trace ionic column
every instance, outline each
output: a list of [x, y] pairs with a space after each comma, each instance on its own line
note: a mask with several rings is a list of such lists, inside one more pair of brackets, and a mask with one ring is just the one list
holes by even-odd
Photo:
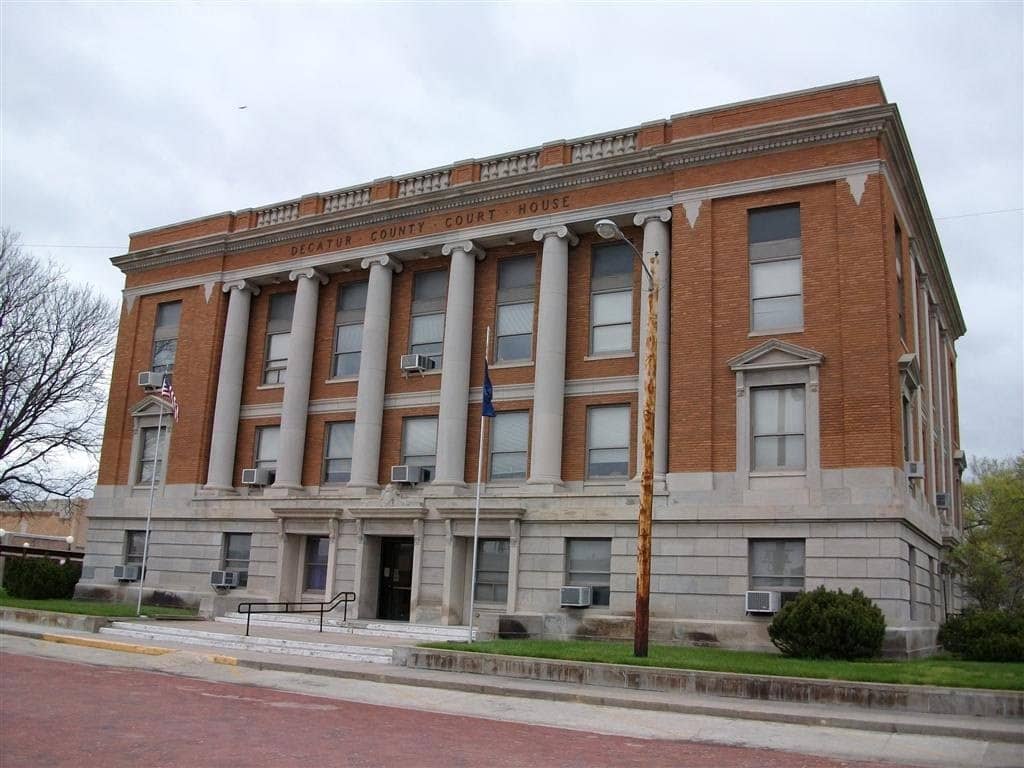
[[464, 485], [465, 461], [475, 269], [475, 261], [485, 255], [472, 241], [466, 240], [443, 245], [442, 254], [450, 257], [449, 280], [443, 344], [442, 373], [438, 424], [436, 476], [433, 481], [439, 484]]
[[223, 342], [213, 423], [206, 489], [216, 491], [231, 491], [233, 486], [233, 474], [246, 350], [251, 299], [260, 289], [246, 280], [223, 284], [223, 291], [230, 294]]
[[364, 319], [356, 406], [350, 487], [376, 488], [378, 484], [380, 447], [384, 402], [391, 301], [392, 275], [402, 270], [402, 264], [391, 256], [384, 255], [362, 260], [362, 267], [370, 270]]
[[566, 345], [568, 276], [568, 253], [570, 245], [575, 246], [579, 239], [567, 226], [542, 227], [534, 232], [534, 240], [543, 242], [536, 342], [536, 352], [529, 483], [551, 485], [561, 484]]
[[[654, 475], [656, 480], [665, 480], [668, 463], [668, 398], [669, 376], [670, 280], [670, 234], [668, 224], [672, 215], [670, 209], [657, 209], [649, 211], [643, 211], [635, 215], [634, 224], [644, 228], [643, 255], [648, 264], [653, 253], [657, 250], [658, 258], [654, 277], [659, 287], [657, 310], [658, 315], [655, 411], [654, 463]], [[645, 357], [648, 310], [646, 293], [650, 286], [648, 278], [644, 272], [641, 295], [639, 373], [637, 433], [637, 475], [639, 479], [642, 460], [640, 447], [642, 443], [642, 418], [646, 397], [643, 385], [645, 378]]]
[[298, 283], [291, 326], [280, 430], [280, 452], [277, 463], [276, 478], [273, 489], [302, 490], [301, 479], [317, 313], [319, 286], [327, 282], [327, 277], [313, 268], [290, 272], [289, 279]]

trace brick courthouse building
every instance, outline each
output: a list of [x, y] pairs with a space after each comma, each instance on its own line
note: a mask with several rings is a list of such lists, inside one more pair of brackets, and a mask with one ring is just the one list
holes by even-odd
[[[598, 238], [594, 222], [611, 217], [641, 250], [661, 252], [654, 510], [651, 613], [653, 641], [714, 641], [733, 647], [766, 647], [767, 615], [747, 612], [746, 592], [860, 587], [888, 616], [890, 653], [925, 652], [934, 645], [935, 628], [960, 599], [943, 563], [962, 528], [955, 341], [966, 330], [899, 114], [874, 78], [678, 115], [623, 130], [518, 151], [135, 233], [127, 253], [114, 259], [126, 281], [98, 486], [89, 509], [90, 537], [80, 593], [133, 591], [113, 577], [115, 565], [139, 563], [151, 477], [157, 478], [147, 586], [221, 612], [242, 599], [320, 599], [342, 590], [356, 591], [358, 616], [441, 624], [468, 623], [473, 508], [486, 329], [495, 329], [489, 354], [497, 416], [489, 425], [476, 598], [483, 628], [518, 627], [535, 634], [629, 636], [634, 597], [640, 352], [646, 305], [641, 268], [627, 245]], [[156, 457], [159, 396], [139, 383], [143, 372], [172, 372], [181, 421], [164, 420], [160, 459]], [[562, 606], [562, 585], [591, 586], [588, 607]], [[210, 587], [211, 570], [243, 573], [236, 590]], [[415, 481], [391, 483], [394, 466]]]

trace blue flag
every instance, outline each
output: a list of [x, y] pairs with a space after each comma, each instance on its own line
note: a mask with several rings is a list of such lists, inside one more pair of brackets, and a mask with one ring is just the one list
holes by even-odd
[[483, 387], [482, 416], [487, 417], [495, 417], [496, 413], [493, 403], [493, 387], [489, 377], [489, 371], [487, 362], [485, 357], [485, 365]]

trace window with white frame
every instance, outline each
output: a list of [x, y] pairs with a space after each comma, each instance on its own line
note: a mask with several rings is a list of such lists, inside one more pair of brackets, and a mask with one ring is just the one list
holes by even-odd
[[151, 364], [150, 371], [160, 374], [169, 374], [173, 373], [177, 347], [182, 303], [177, 301], [158, 304], [156, 313]]
[[903, 240], [901, 228], [898, 221], [894, 221], [895, 255], [895, 261], [897, 281], [897, 303], [898, 323], [900, 338], [905, 340], [907, 336], [906, 309], [906, 300], [903, 275]]
[[146, 535], [145, 531], [133, 530], [125, 530], [124, 558], [124, 565], [142, 565], [145, 552]]
[[352, 454], [354, 430], [354, 421], [329, 423], [326, 426], [325, 453], [323, 478], [325, 483], [341, 483], [348, 482], [351, 477]]
[[532, 359], [535, 276], [535, 259], [531, 256], [502, 259], [498, 265], [498, 282], [496, 330], [497, 340], [495, 357], [497, 362], [523, 361]]
[[163, 465], [166, 456], [167, 440], [167, 427], [141, 427], [136, 484], [141, 485], [148, 485], [154, 482], [161, 482]]
[[222, 570], [238, 572], [239, 576], [239, 586], [247, 586], [247, 581], [251, 547], [252, 533], [237, 533], [231, 532], [224, 534], [222, 565]]
[[437, 417], [433, 416], [426, 417], [410, 417], [403, 420], [402, 453], [402, 464], [421, 468], [424, 481], [430, 481], [433, 477], [436, 465]]
[[446, 300], [448, 277], [446, 270], [416, 272], [414, 278], [413, 297], [411, 317], [409, 353], [424, 355], [432, 361], [435, 369], [442, 366]]
[[633, 268], [634, 254], [630, 246], [622, 243], [594, 246], [592, 251], [591, 280], [590, 351], [592, 355], [627, 353], [632, 351], [633, 284]]
[[568, 538], [566, 542], [566, 586], [590, 586], [592, 590], [592, 606], [608, 606], [610, 601], [611, 539], [605, 538]]
[[529, 431], [529, 415], [528, 411], [510, 412], [503, 411], [496, 414], [492, 421], [490, 465], [490, 480], [518, 480], [526, 478]]
[[291, 327], [295, 295], [294, 293], [280, 293], [270, 296], [263, 380], [263, 384], [280, 384], [284, 383], [289, 353]]
[[805, 427], [805, 387], [801, 386], [757, 387], [751, 389], [752, 420], [752, 467], [754, 471], [804, 471], [806, 464]]
[[480, 539], [478, 543], [475, 600], [479, 602], [490, 603], [503, 603], [507, 601], [509, 573], [509, 556], [510, 548], [508, 539]]
[[269, 470], [268, 484], [273, 484], [276, 477], [276, 470], [279, 453], [280, 427], [276, 426], [265, 426], [256, 428], [256, 439], [255, 468]]
[[749, 541], [749, 589], [755, 590], [777, 591], [787, 595], [791, 596], [804, 590], [805, 564], [805, 541], [801, 539], [764, 539]]
[[591, 406], [587, 412], [587, 477], [591, 479], [614, 478], [626, 477], [628, 473], [630, 446], [630, 409], [628, 405], [613, 405], [611, 406]]
[[357, 377], [359, 372], [368, 282], [358, 282], [340, 286], [337, 304], [332, 369], [332, 378]]
[[750, 272], [751, 330], [755, 332], [798, 329], [803, 325], [802, 274], [802, 249], [800, 211], [799, 204], [753, 209], [748, 212], [748, 233]]

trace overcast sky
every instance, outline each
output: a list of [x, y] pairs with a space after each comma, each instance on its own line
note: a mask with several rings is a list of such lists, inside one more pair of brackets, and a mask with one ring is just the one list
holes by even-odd
[[513, 149], [623, 127], [685, 111], [872, 75], [880, 76], [888, 98], [900, 108], [966, 319], [969, 334], [958, 342], [961, 439], [969, 455], [1007, 456], [1024, 451], [1024, 140], [1022, 3], [577, 4], [282, 4], [56, 3], [0, 0], [2, 63], [0, 225], [19, 231], [30, 251], [63, 262], [72, 275], [119, 301], [123, 277], [108, 259], [127, 250], [127, 233], [215, 212], [250, 207]]

